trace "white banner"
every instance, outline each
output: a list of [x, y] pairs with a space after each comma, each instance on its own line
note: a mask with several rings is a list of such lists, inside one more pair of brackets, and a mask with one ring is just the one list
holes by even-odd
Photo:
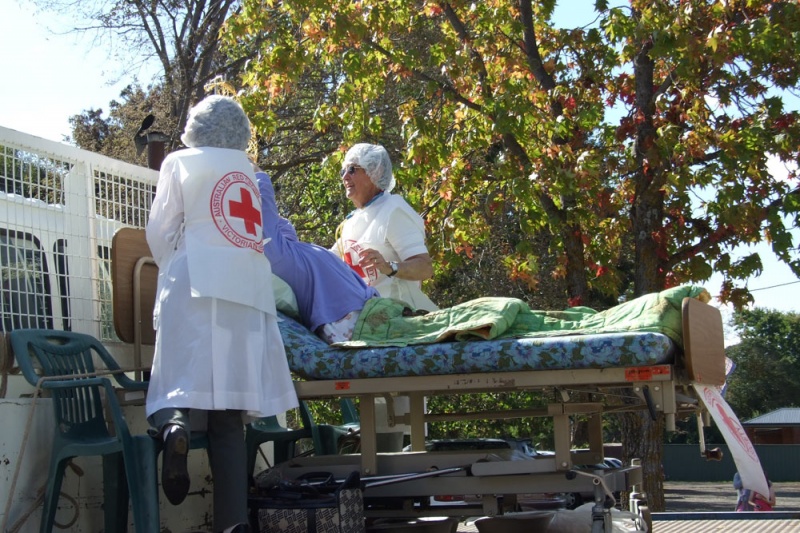
[[716, 388], [693, 382], [692, 384], [701, 400], [711, 415], [724, 438], [728, 446], [741, 478], [743, 487], [757, 492], [765, 496], [769, 496], [769, 489], [766, 478], [755, 450], [738, 418]]

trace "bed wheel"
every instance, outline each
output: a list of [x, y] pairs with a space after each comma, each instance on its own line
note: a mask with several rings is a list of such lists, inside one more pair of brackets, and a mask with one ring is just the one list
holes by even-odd
[[575, 492], [575, 493], [565, 493], [566, 501], [566, 509], [573, 510], [581, 506], [584, 502], [583, 498], [580, 493]]

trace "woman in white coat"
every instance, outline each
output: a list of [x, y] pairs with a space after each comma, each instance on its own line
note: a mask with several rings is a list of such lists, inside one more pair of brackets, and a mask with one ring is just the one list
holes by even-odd
[[192, 108], [182, 140], [190, 148], [172, 153], [163, 162], [146, 232], [147, 240], [160, 272], [153, 320], [157, 334], [153, 365], [146, 405], [147, 417], [164, 442], [161, 488], [174, 506], [184, 501], [189, 489], [187, 462], [190, 430], [189, 411], [199, 411], [206, 415], [209, 459], [214, 486], [214, 532], [247, 531], [247, 480], [243, 417], [262, 417], [281, 413], [298, 405], [279, 331], [271, 282], [271, 267], [263, 252], [261, 204], [253, 167], [245, 152], [251, 135], [249, 122], [242, 108], [231, 98], [211, 95]]

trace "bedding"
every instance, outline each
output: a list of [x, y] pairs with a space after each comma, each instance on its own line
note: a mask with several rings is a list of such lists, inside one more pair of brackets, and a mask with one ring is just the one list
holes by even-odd
[[295, 320], [282, 313], [279, 324], [291, 370], [303, 378], [311, 380], [330, 380], [546, 370], [580, 369], [647, 366], [672, 363], [681, 346], [681, 302], [684, 297], [705, 299], [708, 293], [700, 287], [685, 286], [641, 297], [603, 312], [580, 307], [558, 312], [531, 311], [522, 301], [510, 299], [481, 299], [419, 317], [403, 316], [404, 303], [384, 298], [372, 299], [359, 318], [357, 338], [350, 342], [330, 346]]
[[645, 331], [663, 333], [680, 346], [682, 342], [681, 308], [684, 297], [691, 297], [707, 303], [711, 297], [702, 287], [687, 285], [645, 295], [600, 312], [586, 307], [574, 307], [561, 311], [532, 311], [524, 301], [512, 298], [480, 298], [416, 317], [402, 301], [385, 298], [370, 299], [365, 305], [355, 326], [352, 340], [336, 345], [353, 347], [376, 346], [403, 346], [413, 344], [424, 344], [452, 340], [542, 337]]

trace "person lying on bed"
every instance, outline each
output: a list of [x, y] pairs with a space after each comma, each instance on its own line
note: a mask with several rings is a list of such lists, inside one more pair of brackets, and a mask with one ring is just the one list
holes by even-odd
[[272, 272], [288, 284], [295, 294], [301, 322], [328, 343], [349, 341], [358, 316], [368, 299], [379, 296], [376, 289], [366, 284], [361, 277], [330, 250], [314, 244], [300, 241], [291, 222], [279, 215], [276, 203], [274, 190], [270, 177], [256, 167], [256, 174], [262, 201], [263, 230], [265, 239], [264, 253], [271, 263]]

